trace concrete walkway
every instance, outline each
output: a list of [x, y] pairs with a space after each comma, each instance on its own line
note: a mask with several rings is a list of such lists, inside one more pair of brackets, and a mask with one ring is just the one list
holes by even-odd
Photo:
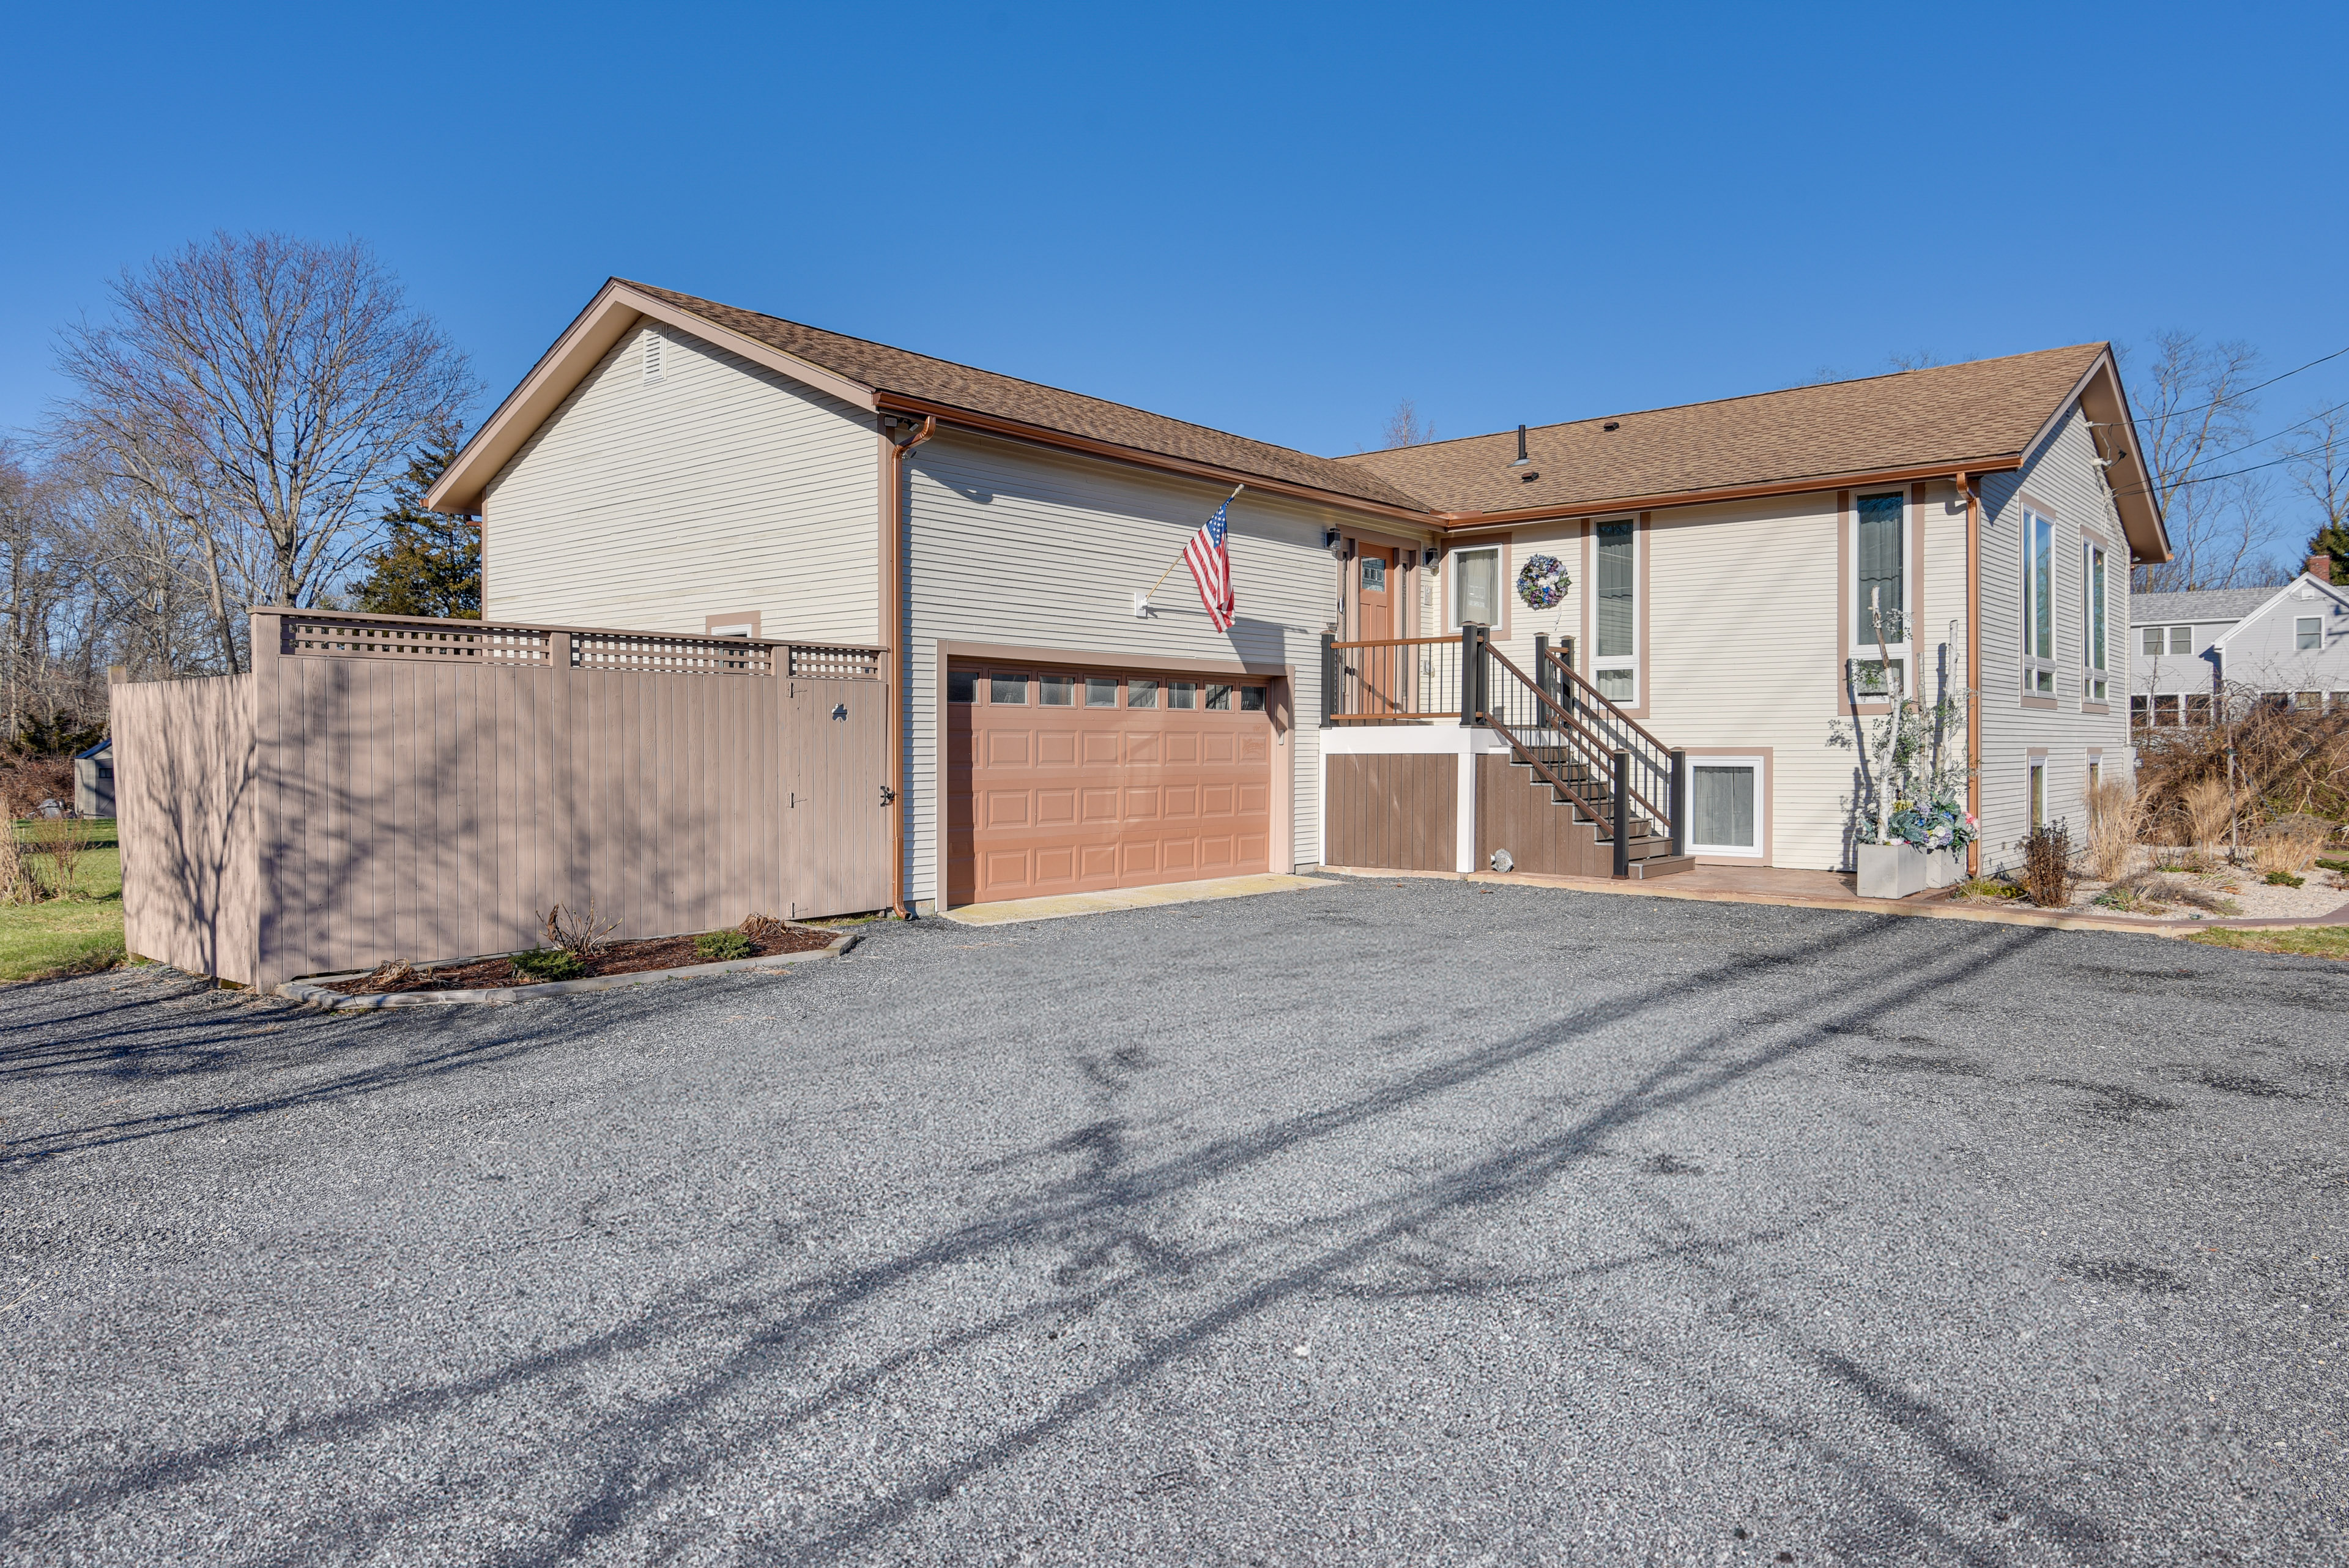
[[1027, 899], [964, 906], [942, 912], [942, 919], [970, 926], [990, 926], [1202, 900], [1231, 898], [1263, 894], [1300, 890], [1327, 885], [1323, 879], [1286, 874], [1262, 874], [1227, 877], [1124, 889], [1048, 896]]

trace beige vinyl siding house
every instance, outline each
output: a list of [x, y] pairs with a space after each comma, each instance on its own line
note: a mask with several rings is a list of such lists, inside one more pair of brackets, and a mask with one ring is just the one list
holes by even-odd
[[865, 643], [879, 640], [876, 515], [881, 454], [874, 416], [677, 328], [649, 323], [622, 337], [488, 485], [483, 613], [490, 618], [697, 633], [753, 618], [762, 630], [812, 642]]
[[[1285, 787], [1274, 812], [1283, 839], [1271, 865], [1279, 871], [1316, 860], [1318, 728], [1294, 716], [1319, 712], [1320, 635], [1335, 618], [1335, 566], [1323, 533], [1345, 521], [1341, 514], [1283, 498], [1241, 494], [1228, 514], [1239, 618], [1228, 634], [1214, 630], [1187, 573], [1175, 563], [1185, 544], [1228, 488], [1048, 452], [1013, 441], [954, 432], [927, 441], [908, 457], [907, 699], [913, 809], [908, 815], [914, 897], [926, 903], [940, 897], [939, 702], [949, 649], [1001, 650], [968, 660], [988, 665], [1062, 664], [1072, 670], [1132, 669], [1213, 670], [1237, 661], [1257, 675], [1288, 683], [1288, 701], [1275, 711], [1273, 770]], [[1144, 619], [1134, 615], [1132, 600], [1172, 567]]]
[[[1859, 780], [1845, 671], [1868, 648], [1861, 580], [1899, 586], [1909, 687], [1975, 686], [1977, 781], [1991, 865], [2027, 831], [2035, 759], [2047, 817], [2076, 819], [2088, 766], [2127, 768], [2127, 563], [2167, 556], [2158, 510], [2141, 497], [2116, 507], [2097, 463], [2106, 451], [2133, 495], [2144, 482], [2110, 350], [2097, 344], [1331, 460], [668, 291], [613, 279], [450, 465], [430, 504], [484, 516], [485, 603], [491, 618], [878, 647], [895, 712], [875, 808], [895, 812], [893, 902], [909, 909], [1033, 888], [1081, 863], [1137, 886], [1217, 864], [1204, 827], [1189, 851], [1119, 836], [1112, 855], [1066, 841], [1012, 848], [1013, 826], [1080, 835], [1144, 801], [1255, 800], [1223, 834], [1223, 862], [1282, 869], [1327, 862], [1337, 756], [1349, 783], [1425, 816], [1395, 835], [1345, 833], [1346, 845], [1391, 844], [1428, 869], [1481, 865], [1495, 811], [1578, 866], [1597, 863], [1495, 781], [1537, 762], [1466, 702], [1460, 652], [1408, 644], [1485, 621], [1491, 648], [1530, 676], [1537, 637], [1574, 644], [1577, 669], [1650, 732], [1650, 797], [1664, 747], [1687, 752], [1694, 808], [1643, 806], [1641, 871], [1666, 875], [1694, 859], [1819, 869], [1849, 866]], [[2053, 523], [2051, 689], [2023, 691], [2023, 512], [2027, 502]], [[1237, 623], [1218, 632], [1203, 611], [1178, 552], [1237, 484], [1228, 519]], [[2082, 539], [2106, 547], [2106, 703], [2083, 699]], [[1229, 691], [1228, 719], [1184, 718], [1137, 703], [1135, 680]], [[1323, 692], [1324, 639], [1378, 648], [1329, 658], [1410, 671], [1410, 712], [1359, 670]], [[1515, 580], [1535, 554], [1557, 556], [1573, 580], [1561, 604], [1528, 608]], [[1660, 814], [1727, 836], [1665, 853]], [[1067, 704], [1071, 680], [1099, 681], [1105, 706]], [[1381, 712], [1339, 712], [1348, 692], [1370, 691]], [[1587, 837], [1597, 820], [1558, 794]], [[1172, 567], [1143, 617], [1133, 602]]]
[[[2130, 681], [2128, 545], [2086, 417], [2075, 404], [2016, 472], [1985, 477], [1981, 545], [1982, 675], [1980, 682], [1982, 838], [1984, 867], [2012, 867], [2033, 823], [2033, 770], [2040, 771], [2038, 815], [2044, 822], [2066, 824], [2076, 840], [2086, 827], [2085, 792], [2092, 776], [2124, 778], [2133, 766], [2127, 701]], [[2026, 650], [2026, 616], [2035, 623], [2030, 519], [2044, 519], [2051, 535], [2050, 659], [2037, 658], [2036, 628]], [[2104, 552], [2106, 701], [2093, 701], [2087, 642], [2094, 601], [2083, 596], [2091, 548]]]

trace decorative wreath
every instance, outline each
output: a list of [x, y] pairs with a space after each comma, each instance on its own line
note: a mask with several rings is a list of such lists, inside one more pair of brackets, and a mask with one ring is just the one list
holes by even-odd
[[1516, 578], [1517, 591], [1524, 603], [1535, 610], [1553, 607], [1561, 602], [1571, 586], [1571, 580], [1561, 562], [1556, 556], [1536, 554], [1525, 561]]

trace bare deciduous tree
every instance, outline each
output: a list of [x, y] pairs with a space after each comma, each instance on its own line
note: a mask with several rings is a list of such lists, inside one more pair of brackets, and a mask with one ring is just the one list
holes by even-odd
[[2274, 579], [2266, 513], [2269, 488], [2261, 476], [2227, 472], [2230, 454], [2253, 442], [2250, 420], [2255, 405], [2247, 389], [2255, 381], [2260, 357], [2256, 349], [2241, 342], [2203, 343], [2197, 334], [2168, 330], [2153, 336], [2150, 365], [2138, 381], [2140, 395], [2137, 425], [2152, 489], [2161, 506], [2174, 554], [2169, 563], [2138, 567], [2137, 591], [2178, 591], [2255, 585]]
[[1437, 439], [1433, 424], [1421, 419], [1413, 400], [1406, 398], [1400, 400], [1381, 428], [1381, 445], [1384, 450], [1423, 444]]
[[176, 529], [175, 557], [193, 564], [226, 667], [243, 667], [236, 635], [245, 609], [257, 603], [307, 604], [332, 586], [367, 542], [376, 501], [422, 436], [456, 420], [473, 391], [465, 360], [428, 318], [408, 308], [399, 286], [360, 241], [323, 245], [285, 236], [221, 234], [125, 274], [113, 285], [114, 320], [66, 331], [59, 366], [78, 389], [60, 415], [59, 432], [87, 467], [133, 496], [147, 524]]
[[36, 468], [10, 445], [0, 443], [0, 748], [83, 727], [93, 706], [94, 649], [86, 605], [90, 576], [62, 504], [62, 489], [54, 474]]
[[2306, 422], [2306, 431], [2293, 446], [2292, 466], [2293, 480], [2313, 505], [2315, 526], [2306, 546], [2309, 555], [2326, 554], [2333, 557], [2332, 578], [2337, 583], [2349, 581], [2349, 417], [2340, 406], [2313, 413]]

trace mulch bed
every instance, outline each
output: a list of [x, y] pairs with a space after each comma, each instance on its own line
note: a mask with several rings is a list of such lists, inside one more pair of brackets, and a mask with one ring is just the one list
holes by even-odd
[[[323, 989], [352, 995], [529, 986], [546, 982], [519, 971], [508, 958], [496, 958], [417, 971], [401, 982], [383, 983], [371, 975], [336, 982]], [[614, 943], [587, 964], [583, 974], [571, 978], [589, 978], [677, 968], [711, 962], [695, 950], [692, 935]], [[840, 932], [786, 927], [751, 939], [751, 951], [743, 957], [764, 957], [824, 948], [838, 939]]]

